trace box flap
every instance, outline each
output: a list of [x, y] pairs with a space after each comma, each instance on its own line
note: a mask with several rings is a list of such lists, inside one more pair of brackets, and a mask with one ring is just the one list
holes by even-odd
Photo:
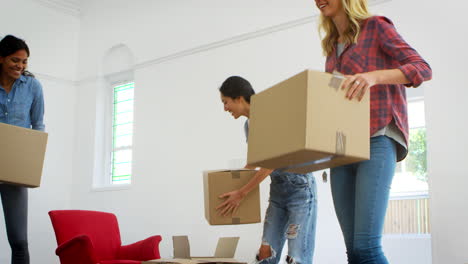
[[173, 255], [174, 259], [190, 259], [190, 248], [188, 238], [188, 236], [173, 236]]
[[223, 238], [219, 238], [215, 252], [214, 257], [217, 258], [234, 258], [235, 253], [238, 245], [239, 237], [221, 237]]

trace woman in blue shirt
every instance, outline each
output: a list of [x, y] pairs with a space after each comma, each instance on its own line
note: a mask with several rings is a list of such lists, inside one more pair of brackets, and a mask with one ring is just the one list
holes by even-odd
[[[11, 35], [7, 35], [0, 42], [0, 122], [22, 127], [44, 131], [43, 117], [44, 111], [44, 104], [41, 84], [26, 69], [30, 53], [27, 44], [22, 40]], [[27, 236], [27, 217], [28, 195], [27, 189], [23, 187], [4, 183], [0, 185], [0, 192], [3, 208], [7, 235], [12, 251], [12, 264], [29, 264], [29, 256]]]
[[[288, 250], [286, 258], [286, 264], [312, 264], [315, 244], [317, 203], [315, 178], [312, 173], [300, 174], [264, 168], [260, 168], [250, 181], [239, 189], [221, 195], [220, 198], [227, 199], [216, 208], [223, 215], [228, 215], [236, 211], [245, 196], [256, 187], [269, 175], [271, 180], [269, 203], [265, 216], [262, 239], [256, 259], [255, 264], [275, 264], [282, 262], [281, 257], [284, 244], [288, 242]], [[220, 88], [221, 100], [224, 106], [224, 110], [229, 112], [236, 119], [241, 116], [250, 117], [250, 97], [255, 93], [250, 83], [244, 78], [237, 76], [231, 76], [225, 80]], [[249, 130], [248, 119], [243, 127], [247, 138]]]

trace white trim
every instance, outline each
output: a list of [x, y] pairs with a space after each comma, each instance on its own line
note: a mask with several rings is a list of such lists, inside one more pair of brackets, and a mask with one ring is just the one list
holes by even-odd
[[108, 83], [112, 86], [112, 91], [115, 86], [122, 85], [130, 83], [135, 83], [134, 72], [134, 68], [112, 73], [105, 75], [105, 78]]
[[[135, 64], [134, 70], [140, 69], [170, 61], [188, 56], [214, 49], [238, 43], [244, 41], [261, 37], [269, 34], [278, 32], [315, 22], [319, 15], [315, 13], [315, 15], [305, 17], [297, 19], [291, 21], [268, 27], [258, 30], [235, 36], [221, 40], [191, 48], [177, 52], [157, 58]], [[373, 6], [391, 1], [393, 0], [371, 0], [368, 5]], [[78, 84], [93, 80], [100, 76], [89, 76], [78, 81]], [[106, 75], [108, 76], [121, 73], [127, 71], [119, 71], [121, 72], [110, 73]]]
[[114, 184], [106, 186], [93, 186], [91, 189], [92, 192], [98, 192], [111, 191], [130, 190], [131, 188], [131, 183], [129, 184]]
[[110, 153], [112, 141], [111, 136], [112, 128], [111, 124], [112, 112], [112, 94], [109, 83], [107, 82], [105, 78], [100, 78], [99, 88], [96, 95], [96, 114], [94, 148], [94, 171], [92, 188], [98, 188], [111, 186], [110, 176], [111, 158]]
[[68, 85], [74, 86], [78, 85], [78, 82], [66, 79], [53, 76], [45, 74], [33, 72], [31, 73], [34, 74], [37, 79], [40, 79], [54, 82], [58, 83], [62, 83]]
[[81, 1], [79, 0], [33, 0], [35, 1], [42, 5], [56, 10], [62, 13], [68, 14], [78, 18], [81, 16]]
[[[182, 57], [189, 56], [194, 54], [221, 47], [260, 37], [270, 34], [311, 23], [315, 22], [319, 15], [318, 13], [314, 15], [294, 20], [284, 23], [272, 26], [255, 31], [239, 35], [219, 41], [214, 42], [178, 52], [165, 56], [141, 63], [136, 65], [135, 69], [143, 68], [168, 61], [174, 60]], [[371, 6], [382, 3], [392, 1], [390, 0], [375, 0], [370, 2]]]
[[260, 37], [273, 33], [286, 30], [292, 28], [306, 24], [314, 22], [319, 15], [314, 15], [294, 20], [284, 23], [244, 34], [239, 35], [222, 40], [198, 46], [198, 47], [188, 49], [165, 56], [161, 57], [137, 64], [135, 68], [138, 69], [145, 68], [154, 65], [184, 57], [225, 46]]

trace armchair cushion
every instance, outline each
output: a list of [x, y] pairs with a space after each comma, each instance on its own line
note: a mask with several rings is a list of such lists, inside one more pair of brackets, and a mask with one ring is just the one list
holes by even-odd
[[158, 259], [160, 258], [159, 249], [159, 244], [161, 240], [161, 236], [157, 235], [158, 236], [153, 236], [148, 238], [129, 245], [122, 246], [118, 253], [118, 259], [128, 259], [145, 261], [147, 260]]

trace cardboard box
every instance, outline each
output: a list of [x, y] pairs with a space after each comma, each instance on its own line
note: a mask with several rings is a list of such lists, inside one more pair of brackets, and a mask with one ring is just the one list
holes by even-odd
[[257, 187], [250, 192], [242, 201], [236, 212], [229, 216], [220, 216], [215, 208], [225, 200], [218, 197], [222, 194], [238, 189], [245, 185], [254, 176], [257, 171], [253, 170], [217, 170], [215, 171], [205, 171], [203, 179], [204, 181], [204, 192], [205, 216], [210, 225], [220, 225], [239, 224], [256, 223], [261, 222], [260, 215], [260, 196], [259, 187]]
[[184, 264], [227, 263], [240, 264], [246, 262], [241, 262], [234, 259], [235, 253], [239, 239], [239, 237], [224, 237], [219, 239], [214, 255], [209, 257], [195, 257], [191, 256], [190, 251], [190, 247], [189, 242], [187, 236], [173, 236], [174, 259], [160, 259], [142, 262], [142, 264], [158, 263], [169, 264]]
[[0, 166], [2, 170], [0, 174], [0, 182], [19, 185], [29, 187], [39, 187], [40, 185], [48, 134], [44, 132], [1, 123], [0, 124]]
[[369, 119], [370, 115], [369, 102], [369, 90], [360, 102], [356, 99], [350, 100], [345, 98], [346, 90], [339, 89], [343, 79], [342, 75], [336, 75], [310, 70], [306, 70], [251, 97], [248, 151], [247, 163], [252, 166], [276, 169], [280, 168], [291, 172], [304, 173], [343, 165], [369, 159]]

